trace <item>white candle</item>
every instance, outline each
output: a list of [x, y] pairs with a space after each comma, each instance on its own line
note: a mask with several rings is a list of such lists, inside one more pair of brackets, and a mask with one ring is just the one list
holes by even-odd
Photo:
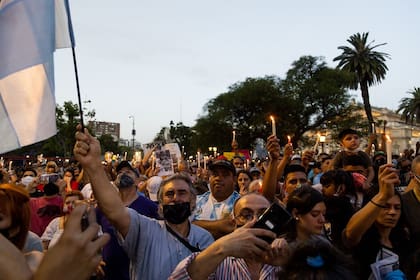
[[289, 145], [291, 143], [291, 139], [290, 135], [287, 135], [288, 143]]
[[154, 169], [155, 171], [155, 167], [156, 157], [155, 152], [153, 152], [152, 155], [152, 164], [151, 162], [152, 166], [151, 165], [153, 171]]
[[197, 168], [200, 168], [200, 164], [201, 166], [200, 161], [200, 152], [197, 152]]
[[275, 120], [273, 116], [270, 116], [272, 123], [272, 135], [276, 135], [276, 125]]
[[204, 164], [204, 170], [208, 169], [207, 168], [207, 162], [206, 164], [208, 157], [209, 156], [204, 156], [204, 160], [203, 158]]
[[232, 132], [233, 137], [232, 141], [235, 141], [236, 139], [236, 132], [234, 129]]
[[318, 148], [320, 138], [320, 134], [318, 132], [316, 142], [314, 146], [314, 151], [316, 152]]
[[12, 167], [13, 161], [9, 161], [9, 165], [8, 170], [11, 171], [12, 169]]
[[387, 160], [387, 164], [391, 164], [392, 162], [392, 141], [390, 137], [388, 136], [390, 135], [386, 135], [386, 148]]

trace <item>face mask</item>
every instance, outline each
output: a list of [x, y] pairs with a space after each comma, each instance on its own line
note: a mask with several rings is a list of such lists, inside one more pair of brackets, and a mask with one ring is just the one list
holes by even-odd
[[31, 183], [33, 182], [34, 178], [31, 176], [24, 176], [26, 177], [22, 177], [21, 182], [23, 184], [26, 186], [27, 186]]
[[134, 180], [130, 176], [126, 174], [122, 174], [116, 182], [116, 186], [120, 189], [122, 189], [130, 187], [134, 185]]
[[175, 224], [180, 224], [186, 220], [188, 219], [188, 218], [191, 214], [190, 204], [189, 202], [185, 202], [183, 203], [175, 204], [163, 205], [163, 215], [165, 219], [166, 220], [170, 223]]

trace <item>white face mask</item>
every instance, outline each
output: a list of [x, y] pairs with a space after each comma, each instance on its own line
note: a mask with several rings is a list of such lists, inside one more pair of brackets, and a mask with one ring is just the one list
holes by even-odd
[[23, 184], [26, 186], [27, 186], [34, 181], [34, 177], [30, 176], [24, 176], [26, 177], [22, 177], [21, 182]]

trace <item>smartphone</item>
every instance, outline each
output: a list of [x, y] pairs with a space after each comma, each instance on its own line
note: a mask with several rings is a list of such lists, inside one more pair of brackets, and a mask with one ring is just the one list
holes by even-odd
[[[259, 218], [257, 222], [252, 226], [255, 228], [260, 228], [269, 230], [275, 233], [277, 236], [285, 234], [288, 230], [288, 226], [292, 218], [291, 214], [283, 207], [277, 203], [273, 203]], [[265, 237], [259, 237], [271, 244], [274, 240], [269, 238], [264, 236]]]

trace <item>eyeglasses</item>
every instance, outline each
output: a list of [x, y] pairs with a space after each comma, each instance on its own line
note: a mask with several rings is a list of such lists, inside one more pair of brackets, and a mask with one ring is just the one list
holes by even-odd
[[254, 211], [249, 209], [245, 209], [239, 213], [240, 214], [235, 217], [242, 223], [245, 223], [252, 220], [255, 217], [259, 217], [265, 212], [266, 208], [262, 208], [255, 212]]

